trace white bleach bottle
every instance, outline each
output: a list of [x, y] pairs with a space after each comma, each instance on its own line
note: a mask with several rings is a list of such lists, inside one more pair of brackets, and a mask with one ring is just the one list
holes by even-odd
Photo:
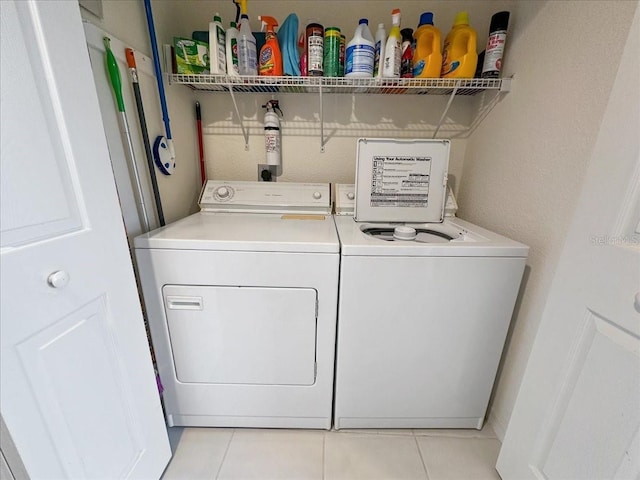
[[238, 47], [237, 42], [239, 33], [235, 22], [231, 22], [230, 27], [226, 32], [226, 52], [227, 74], [231, 76], [239, 76], [238, 55]]
[[352, 77], [369, 78], [373, 77], [375, 49], [374, 40], [368, 26], [368, 20], [364, 18], [360, 20], [353, 38], [347, 45], [345, 59], [345, 77]]
[[221, 18], [218, 13], [216, 13], [212, 22], [209, 23], [209, 44], [210, 70], [211, 74], [218, 75], [222, 75], [226, 73], [226, 52], [225, 31], [222, 25]]
[[401, 13], [399, 9], [394, 9], [392, 12], [392, 25], [386, 45], [384, 55], [382, 70], [382, 77], [387, 78], [399, 78], [400, 74], [402, 47], [401, 48], [402, 37], [400, 31], [400, 19]]

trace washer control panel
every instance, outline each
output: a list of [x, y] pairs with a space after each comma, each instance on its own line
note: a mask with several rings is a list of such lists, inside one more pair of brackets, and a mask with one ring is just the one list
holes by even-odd
[[331, 206], [330, 185], [322, 183], [249, 182], [208, 180], [204, 186], [200, 196], [199, 205], [202, 211], [233, 212], [241, 211], [251, 213], [306, 213], [331, 214]]
[[355, 197], [355, 184], [335, 184], [335, 215], [354, 215]]

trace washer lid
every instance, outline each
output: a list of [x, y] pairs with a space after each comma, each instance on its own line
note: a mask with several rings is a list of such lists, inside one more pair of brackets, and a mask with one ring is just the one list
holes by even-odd
[[434, 223], [443, 221], [450, 145], [450, 140], [402, 139], [382, 139], [360, 138], [357, 145], [356, 192], [355, 217], [356, 221], [378, 222], [427, 222]]

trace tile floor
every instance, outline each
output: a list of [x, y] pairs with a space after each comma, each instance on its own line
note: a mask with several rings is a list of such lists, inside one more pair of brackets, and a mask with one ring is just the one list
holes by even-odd
[[501, 443], [487, 425], [482, 431], [470, 430], [345, 430], [335, 431], [201, 428], [169, 428], [169, 434], [174, 454], [162, 480], [215, 479], [248, 479], [335, 480], [376, 479], [395, 480], [412, 479], [435, 480], [471, 480], [500, 479], [494, 468]]

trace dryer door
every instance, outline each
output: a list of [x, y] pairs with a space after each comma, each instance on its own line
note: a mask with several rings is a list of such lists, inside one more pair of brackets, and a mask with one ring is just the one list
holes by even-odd
[[275, 288], [252, 287], [167, 285], [162, 288], [176, 377], [179, 382], [190, 383], [267, 385], [312, 385], [315, 380], [316, 334], [316, 290], [308, 288]]

